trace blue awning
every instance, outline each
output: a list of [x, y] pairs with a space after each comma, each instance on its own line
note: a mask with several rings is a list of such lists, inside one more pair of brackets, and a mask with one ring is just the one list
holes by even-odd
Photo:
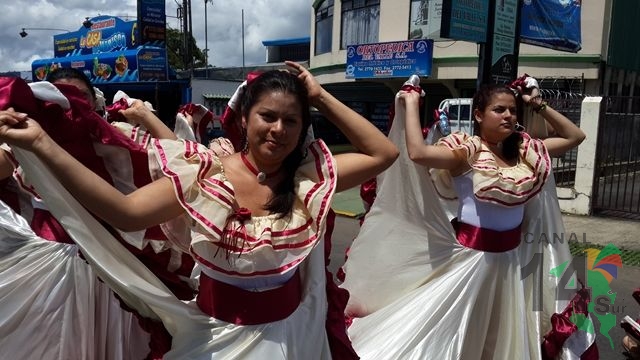
[[310, 43], [310, 37], [303, 37], [299, 38], [282, 39], [278, 40], [270, 40], [264, 41], [261, 43], [265, 46], [280, 46], [289, 45], [306, 44]]

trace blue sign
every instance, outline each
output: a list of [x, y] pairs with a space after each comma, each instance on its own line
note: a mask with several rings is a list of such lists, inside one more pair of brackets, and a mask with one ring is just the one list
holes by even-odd
[[521, 42], [553, 49], [577, 53], [581, 48], [581, 0], [524, 0], [521, 10]]
[[166, 51], [164, 48], [144, 48], [139, 51], [137, 55], [139, 75], [138, 80], [141, 81], [162, 81], [167, 80], [167, 60], [168, 62]]
[[[32, 62], [33, 80], [45, 80], [48, 73], [60, 67], [68, 67], [81, 69], [94, 84], [145, 81], [166, 81], [168, 77], [168, 62], [164, 38], [164, 0], [142, 0], [146, 23], [162, 24], [162, 36], [148, 36], [154, 32], [147, 27], [146, 31], [141, 31], [148, 39], [153, 38], [151, 42], [162, 46], [144, 45], [139, 36], [139, 27], [137, 21], [124, 21], [117, 17], [104, 15], [89, 19], [91, 26], [87, 28], [83, 26], [77, 31], [54, 36], [54, 58], [36, 60]], [[161, 5], [162, 10], [155, 9]]]
[[346, 78], [350, 79], [365, 78], [392, 78], [396, 77], [407, 78], [412, 75], [427, 76], [431, 75], [433, 52], [433, 40], [419, 40], [353, 45], [347, 47]]
[[162, 48], [141, 48], [108, 53], [80, 55], [49, 59], [36, 60], [32, 62], [33, 80], [45, 80], [48, 73], [58, 68], [74, 68], [82, 70], [93, 84], [133, 82], [142, 81], [167, 81], [167, 61], [166, 50]]
[[441, 31], [440, 36], [444, 38], [481, 43], [487, 42], [487, 26], [489, 11], [489, 1], [485, 0], [443, 0], [442, 5]]
[[105, 53], [135, 48], [139, 42], [136, 36], [136, 21], [124, 21], [118, 17], [108, 16], [100, 16], [89, 19], [92, 24], [90, 28], [81, 27], [78, 31], [54, 35], [54, 56], [58, 57]]
[[164, 47], [166, 40], [166, 23], [165, 0], [138, 0], [137, 6], [139, 31], [141, 44], [159, 47]]

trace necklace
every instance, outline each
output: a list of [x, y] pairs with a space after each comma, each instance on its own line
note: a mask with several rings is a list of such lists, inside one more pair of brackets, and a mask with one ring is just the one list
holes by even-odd
[[244, 152], [241, 152], [240, 155], [242, 160], [244, 164], [247, 168], [251, 172], [256, 176], [258, 182], [261, 183], [265, 181], [265, 180], [274, 176], [277, 175], [280, 169], [278, 169], [270, 173], [266, 173], [262, 171], [259, 171], [249, 160], [246, 156]]

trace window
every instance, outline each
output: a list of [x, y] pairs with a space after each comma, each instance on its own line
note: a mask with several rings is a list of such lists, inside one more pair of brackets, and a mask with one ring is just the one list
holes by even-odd
[[341, 49], [345, 49], [349, 45], [371, 43], [376, 43], [378, 39], [380, 15], [380, 0], [342, 0], [342, 6], [341, 39]]
[[315, 30], [315, 55], [326, 53], [331, 51], [333, 18], [334, 0], [324, 0], [317, 8], [315, 14], [316, 29]]

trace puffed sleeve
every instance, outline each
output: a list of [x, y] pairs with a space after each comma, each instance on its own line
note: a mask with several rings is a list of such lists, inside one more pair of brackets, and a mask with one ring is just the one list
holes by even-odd
[[126, 136], [143, 147], [147, 147], [150, 143], [152, 136], [143, 126], [139, 125], [133, 125], [126, 122], [113, 122], [110, 124], [121, 132]]
[[[479, 145], [474, 137], [462, 132], [455, 132], [438, 140], [434, 145], [445, 147], [453, 151], [458, 151], [465, 156], [468, 162], [473, 156], [479, 147]], [[457, 194], [453, 186], [453, 180], [449, 171], [445, 169], [430, 168], [429, 171], [430, 176], [438, 195], [442, 198], [448, 200], [452, 200], [457, 199]]]
[[330, 151], [326, 145], [322, 140], [315, 140], [308, 146], [306, 156], [299, 168], [296, 174], [296, 193], [320, 230], [324, 227], [327, 214], [336, 188], [337, 178], [337, 169], [335, 161]]
[[[460, 133], [452, 134], [439, 140], [436, 145], [444, 146], [452, 150], [460, 151], [465, 156], [470, 168], [473, 172], [473, 190], [475, 197], [479, 200], [505, 206], [517, 206], [525, 203], [541, 191], [552, 169], [550, 157], [542, 140], [530, 138], [529, 134], [522, 132], [519, 147], [519, 154], [516, 166], [503, 167], [499, 166], [492, 152], [484, 145], [478, 136], [470, 136]], [[450, 199], [455, 197], [455, 193], [449, 172], [441, 170], [431, 170], [431, 176], [437, 191], [442, 197]]]
[[172, 182], [176, 198], [185, 211], [185, 215], [161, 225], [168, 238], [183, 250], [188, 251], [191, 240], [190, 231], [196, 223], [214, 233], [218, 233], [222, 231], [220, 224], [224, 223], [232, 208], [233, 198], [233, 190], [224, 184], [222, 166], [218, 157], [214, 152], [203, 145], [192, 141], [184, 140], [152, 139], [150, 146], [150, 168], [153, 179], [168, 177]]

